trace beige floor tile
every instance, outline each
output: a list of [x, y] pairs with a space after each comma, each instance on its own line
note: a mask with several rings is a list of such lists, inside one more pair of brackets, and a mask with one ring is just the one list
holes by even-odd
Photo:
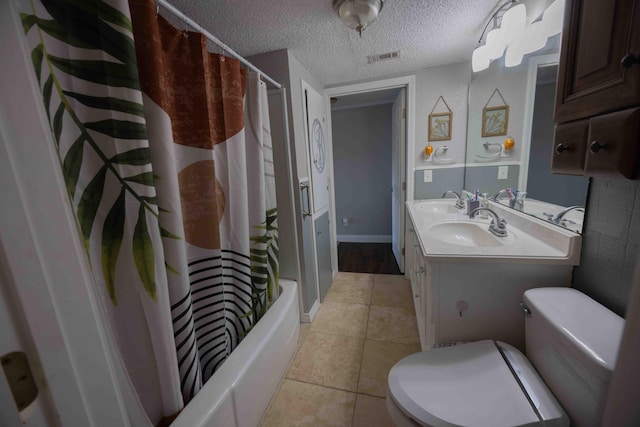
[[402, 282], [407, 281], [407, 280], [404, 275], [395, 275], [379, 274], [375, 274], [373, 280], [375, 282]]
[[355, 304], [339, 303], [325, 300], [322, 304], [311, 326], [311, 331], [364, 338], [366, 331], [368, 313], [369, 307], [363, 304]]
[[321, 333], [317, 333], [312, 330], [307, 337], [297, 353], [287, 375], [287, 378], [301, 381], [355, 392], [357, 388], [358, 377], [362, 355], [364, 340], [359, 338]]
[[307, 323], [301, 323], [300, 326], [300, 332], [298, 342], [298, 346], [301, 346], [304, 341], [310, 330], [311, 324]]
[[356, 398], [356, 394], [315, 385], [285, 379], [269, 410], [264, 419], [262, 427], [308, 426], [342, 426], [347, 427], [352, 425], [352, 420]]
[[361, 394], [357, 395], [352, 427], [395, 427], [388, 413], [385, 399]]
[[366, 335], [367, 338], [376, 340], [408, 344], [419, 343], [419, 337], [415, 314], [413, 309], [377, 306], [371, 305], [370, 310]]
[[347, 280], [352, 280], [372, 282], [374, 279], [374, 274], [364, 273], [343, 272], [339, 272], [333, 277], [333, 282]]
[[371, 305], [387, 306], [394, 307], [413, 308], [414, 305], [410, 282], [405, 281], [399, 281], [395, 282], [374, 282], [371, 301]]
[[334, 281], [325, 297], [325, 301], [362, 304], [368, 305], [370, 302], [373, 284], [369, 281], [349, 280], [342, 280], [338, 281]]
[[392, 367], [401, 359], [409, 355], [420, 351], [420, 344], [403, 344], [370, 340], [365, 340], [364, 350], [363, 354], [358, 386], [357, 393], [364, 393], [381, 397], [386, 397], [388, 374]]

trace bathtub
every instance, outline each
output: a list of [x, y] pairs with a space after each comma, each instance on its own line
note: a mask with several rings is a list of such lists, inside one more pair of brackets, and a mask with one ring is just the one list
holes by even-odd
[[198, 427], [202, 426], [231, 427], [254, 427], [258, 425], [296, 349], [300, 328], [300, 321], [298, 305], [297, 286], [295, 281], [280, 279], [281, 294], [273, 305], [196, 396], [184, 409], [171, 425], [173, 427]]

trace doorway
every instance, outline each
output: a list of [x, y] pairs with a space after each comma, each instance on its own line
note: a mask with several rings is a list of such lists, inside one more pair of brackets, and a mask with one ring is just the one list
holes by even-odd
[[402, 274], [404, 270], [404, 201], [412, 199], [413, 183], [411, 174], [406, 173], [406, 153], [413, 151], [413, 114], [414, 84], [413, 76], [329, 89], [325, 92], [331, 99], [331, 115], [334, 186], [332, 193], [335, 201], [332, 231], [336, 236], [339, 271], [347, 271], [386, 274]]

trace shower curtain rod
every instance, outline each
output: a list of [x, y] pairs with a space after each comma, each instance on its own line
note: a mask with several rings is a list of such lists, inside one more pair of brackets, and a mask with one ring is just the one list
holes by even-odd
[[182, 12], [176, 8], [166, 0], [156, 0], [157, 4], [161, 5], [194, 29], [204, 34], [207, 38], [209, 40], [222, 48], [249, 68], [257, 73], [272, 84], [278, 89], [282, 88], [282, 85], [270, 77], [233, 50], [194, 21]]

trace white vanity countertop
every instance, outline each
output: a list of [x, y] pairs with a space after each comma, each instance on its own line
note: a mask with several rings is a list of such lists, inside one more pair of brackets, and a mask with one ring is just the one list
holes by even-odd
[[455, 199], [432, 199], [430, 200], [409, 201], [406, 205], [423, 253], [428, 260], [434, 262], [495, 262], [579, 265], [580, 257], [581, 239], [580, 235], [514, 210], [490, 202], [490, 208], [507, 221], [507, 237], [497, 237], [488, 233], [479, 233], [486, 243], [478, 246], [463, 238], [460, 240], [461, 244], [451, 243], [456, 240], [455, 231], [451, 232], [450, 241], [441, 240], [428, 228], [447, 223], [447, 230], [455, 230], [457, 226], [466, 226], [474, 231], [476, 225], [483, 231], [488, 230], [490, 219], [470, 218], [463, 212], [454, 209]]

